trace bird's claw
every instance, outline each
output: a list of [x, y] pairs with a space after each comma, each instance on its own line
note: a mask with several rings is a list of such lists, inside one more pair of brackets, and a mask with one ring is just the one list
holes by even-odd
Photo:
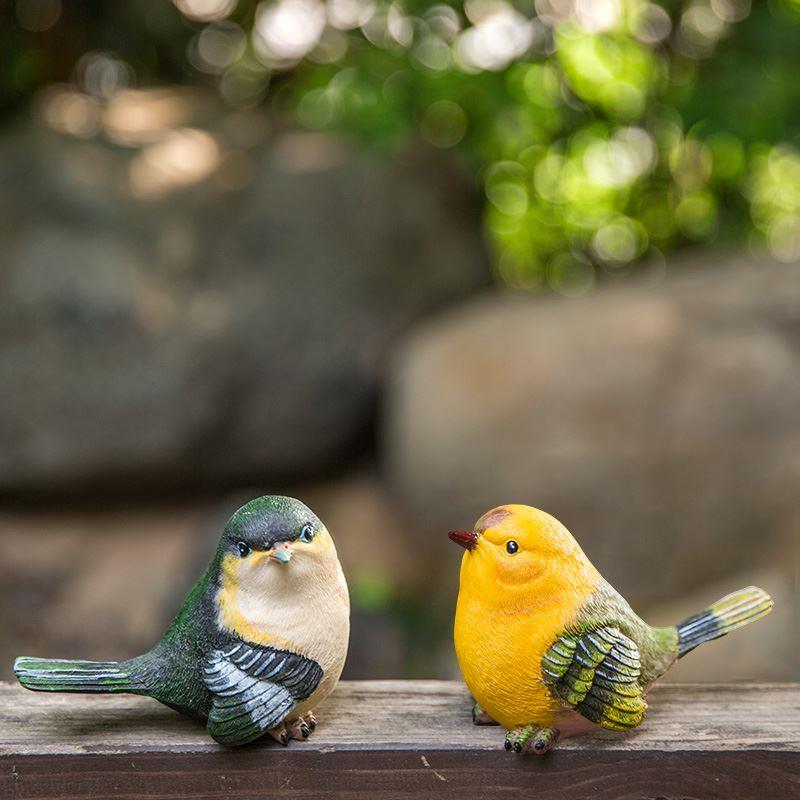
[[307, 739], [316, 728], [317, 724], [317, 720], [313, 713], [309, 712], [303, 716], [300, 716], [285, 722], [267, 732], [274, 738], [274, 739], [284, 746], [288, 745], [290, 740], [302, 740]]
[[524, 725], [507, 732], [503, 746], [508, 751], [513, 751], [520, 755], [532, 752], [538, 755], [543, 755], [555, 746], [559, 737], [558, 729], [550, 727], [540, 727], [533, 725]]
[[299, 717], [287, 723], [287, 731], [291, 739], [300, 740], [306, 739], [310, 734], [310, 728], [302, 717]]
[[289, 735], [286, 729], [285, 723], [282, 723], [274, 728], [268, 730], [269, 735], [282, 745], [287, 746], [289, 742]]
[[498, 723], [491, 717], [488, 714], [478, 703], [475, 703], [472, 709], [472, 720], [474, 725], [479, 726], [485, 726], [498, 725]]
[[312, 713], [307, 714], [286, 722], [286, 729], [290, 738], [297, 740], [303, 740], [308, 738], [315, 729], [317, 724], [316, 719]]

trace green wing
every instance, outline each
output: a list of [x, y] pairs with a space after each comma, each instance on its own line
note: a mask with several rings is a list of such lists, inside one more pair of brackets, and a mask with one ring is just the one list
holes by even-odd
[[209, 655], [204, 666], [204, 681], [212, 696], [212, 705], [208, 717], [207, 728], [214, 739], [223, 745], [232, 746], [244, 744], [257, 738], [286, 719], [299, 702], [310, 696], [323, 678], [323, 669], [314, 661], [293, 652], [249, 645], [243, 642], [238, 642], [226, 650], [217, 649]]
[[641, 672], [639, 651], [635, 643], [614, 626], [599, 626], [592, 629], [568, 632], [559, 637], [543, 656], [542, 665], [543, 680], [550, 687], [554, 694], [589, 720], [605, 728], [616, 730], [626, 730], [640, 725], [647, 707], [639, 680]]

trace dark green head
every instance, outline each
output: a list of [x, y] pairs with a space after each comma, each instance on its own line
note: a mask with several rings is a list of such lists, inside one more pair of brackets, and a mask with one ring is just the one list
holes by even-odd
[[264, 496], [251, 501], [235, 512], [228, 522], [221, 538], [216, 563], [217, 574], [215, 599], [218, 612], [217, 623], [248, 641], [259, 641], [264, 635], [265, 625], [279, 625], [279, 605], [299, 609], [312, 588], [324, 586], [339, 587], [346, 599], [346, 587], [332, 538], [321, 521], [307, 506], [295, 499], [277, 496]]
[[220, 542], [220, 556], [229, 553], [245, 558], [253, 552], [273, 551], [279, 553], [287, 551], [276, 547], [282, 543], [299, 542], [309, 545], [324, 528], [320, 520], [305, 504], [293, 498], [280, 496], [263, 496], [249, 502], [237, 510], [229, 519]]

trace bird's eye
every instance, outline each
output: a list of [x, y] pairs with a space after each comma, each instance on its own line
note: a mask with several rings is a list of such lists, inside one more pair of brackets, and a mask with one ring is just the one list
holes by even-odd
[[305, 524], [302, 528], [299, 535], [299, 539], [304, 542], [309, 543], [313, 540], [315, 533], [314, 528], [309, 524]]
[[516, 541], [512, 540], [509, 540], [506, 545], [506, 549], [508, 553], [513, 555], [518, 551], [519, 547]]
[[237, 545], [240, 556], [244, 558], [249, 555], [252, 551], [251, 547], [244, 542], [240, 540]]

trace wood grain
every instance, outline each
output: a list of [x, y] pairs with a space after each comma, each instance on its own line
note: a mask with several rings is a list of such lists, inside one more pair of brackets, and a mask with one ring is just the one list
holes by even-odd
[[470, 699], [462, 684], [442, 681], [343, 682], [320, 710], [320, 726], [308, 742], [292, 742], [287, 749], [268, 740], [230, 752], [213, 743], [200, 723], [187, 719], [148, 699], [126, 696], [36, 694], [8, 684], [0, 684], [0, 798], [18, 800], [60, 798], [209, 798], [314, 797], [370, 798], [450, 797], [462, 799], [507, 797], [522, 790], [537, 797], [636, 798], [800, 798], [800, 685], [662, 685], [649, 694], [650, 709], [642, 728], [630, 734], [601, 732], [565, 740], [549, 756], [521, 758], [502, 750], [502, 729], [494, 727], [475, 728], [470, 721]]

